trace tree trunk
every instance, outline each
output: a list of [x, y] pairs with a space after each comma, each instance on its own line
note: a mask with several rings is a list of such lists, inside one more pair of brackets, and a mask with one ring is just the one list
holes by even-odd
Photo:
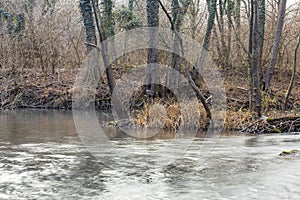
[[241, 13], [241, 0], [236, 0], [235, 4], [236, 4], [235, 6], [234, 17], [237, 30], [239, 31], [240, 27], [241, 16], [240, 11]]
[[95, 20], [96, 20], [96, 24], [100, 40], [100, 50], [104, 65], [107, 79], [110, 93], [111, 95], [113, 92], [113, 90], [115, 86], [115, 80], [114, 82], [113, 72], [111, 66], [108, 62], [107, 48], [104, 44], [103, 41], [107, 38], [105, 30], [103, 30], [103, 26], [104, 27], [101, 22], [101, 19], [99, 19], [100, 13], [99, 15], [98, 1], [96, 0], [92, 0], [94, 12]]
[[3, 32], [3, 27], [4, 15], [4, 11], [3, 6], [1, 1], [0, 4], [0, 36], [2, 36]]
[[264, 88], [269, 94], [271, 93], [270, 82], [273, 75], [277, 59], [279, 49], [280, 39], [281, 41], [282, 30], [284, 23], [285, 12], [286, 8], [286, 4], [287, 0], [281, 0], [280, 7], [279, 16], [276, 29], [275, 38], [273, 44], [272, 54], [269, 66], [266, 73], [264, 83]]
[[[0, 39], [1, 41], [3, 40], [3, 27], [4, 15], [2, 2], [0, 2]], [[2, 42], [1, 42], [0, 45], [0, 50], [1, 48], [0, 55], [0, 62], [1, 60], [0, 65], [0, 69], [3, 68], [2, 63], [3, 58], [3, 54], [2, 49], [3, 49]]]
[[128, 5], [128, 9], [131, 11], [133, 11], [134, 1], [135, 0], [129, 0]]
[[[104, 12], [102, 15], [103, 16], [102, 23], [106, 25], [102, 26], [104, 25], [101, 26], [104, 27], [104, 38], [106, 39], [113, 36], [115, 34], [114, 30], [113, 13], [112, 14], [113, 5], [112, 0], [103, 0]], [[107, 66], [106, 67], [106, 73], [111, 95], [113, 92], [113, 90], [115, 85], [115, 81], [113, 75], [113, 71], [111, 65]], [[114, 41], [112, 41], [110, 45], [111, 45], [111, 48], [114, 48]], [[102, 42], [101, 40], [100, 42]]]
[[196, 35], [196, 31], [198, 26], [201, 21], [201, 19], [198, 20], [200, 21], [197, 21], [198, 15], [200, 12], [200, 0], [196, 0], [191, 2], [191, 6], [189, 10], [190, 19], [191, 35], [192, 39], [195, 39]]
[[112, 0], [102, 0], [101, 2], [103, 6], [102, 17], [102, 25], [104, 25], [105, 37], [106, 35], [105, 39], [114, 35], [115, 34], [114, 31], [113, 12], [112, 14], [113, 4]]
[[289, 86], [285, 96], [284, 109], [288, 108], [287, 107], [287, 105], [288, 99], [291, 93], [294, 82], [295, 77], [296, 73], [297, 59], [297, 52], [299, 48], [300, 44], [300, 36], [299, 34], [298, 38], [294, 52], [294, 56], [293, 71]]
[[231, 67], [232, 63], [231, 62], [231, 54], [232, 38], [232, 23], [230, 23], [231, 21], [231, 15], [235, 14], [234, 13], [234, 3], [233, 1], [229, 1], [227, 4], [227, 14], [228, 26], [228, 30], [227, 45], [225, 61], [224, 66], [227, 67]]
[[249, 99], [250, 105], [250, 109], [255, 111], [258, 117], [261, 117], [261, 98], [260, 85], [261, 81], [260, 76], [262, 61], [263, 44], [264, 32], [264, 18], [265, 14], [264, 9], [264, 4], [263, 0], [251, 0], [251, 5], [250, 28], [249, 43], [250, 65], [249, 69], [250, 91], [250, 95]]
[[209, 9], [209, 16], [208, 18], [206, 31], [205, 36], [203, 43], [202, 48], [200, 55], [200, 70], [202, 67], [202, 65], [204, 61], [206, 56], [206, 52], [208, 49], [209, 44], [212, 31], [214, 24], [216, 13], [216, 8], [217, 0], [210, 0], [212, 1], [207, 0]]
[[[196, 85], [192, 78], [192, 77], [188, 68], [187, 63], [188, 62], [184, 61], [184, 69], [188, 78], [189, 82], [191, 86], [194, 90], [198, 99], [200, 100], [204, 107], [207, 115], [207, 118], [211, 121], [212, 118], [210, 109], [206, 101], [206, 100], [199, 89]], [[163, 5], [160, 0], [158, 0], [158, 1], [162, 8], [164, 12], [168, 18], [170, 22], [172, 27], [174, 27], [174, 25], [172, 19], [172, 18], [167, 11]], [[178, 37], [182, 55], [184, 58], [184, 53], [182, 40], [180, 36], [176, 31], [175, 33], [177, 37]]]
[[[155, 96], [157, 91], [156, 87], [157, 79], [157, 75], [156, 71], [158, 60], [158, 51], [157, 47], [158, 39], [158, 32], [154, 29], [150, 29], [150, 41], [148, 53], [148, 58], [147, 62], [148, 66], [147, 65], [148, 71], [148, 80], [147, 82], [150, 87], [148, 91], [150, 91], [149, 96], [153, 97]], [[159, 4], [158, 0], [147, 0], [147, 17], [148, 27], [153, 28], [158, 28], [159, 26]]]
[[[207, 0], [207, 2], [209, 10], [209, 16], [207, 22], [207, 26], [205, 36], [200, 54], [199, 62], [198, 62], [200, 66], [199, 67], [201, 70], [206, 57], [206, 52], [208, 49], [209, 44], [212, 31], [213, 27], [214, 27], [214, 23], [216, 15], [216, 10], [217, 0]], [[199, 73], [196, 68], [193, 68], [193, 77], [196, 79], [200, 78], [199, 77]]]
[[258, 54], [259, 63], [258, 61], [259, 65], [258, 68], [260, 76], [260, 83], [262, 80], [262, 59], [264, 43], [265, 24], [265, 0], [259, 0], [258, 5], [259, 3], [258, 8], [259, 15], [258, 22], [258, 38], [257, 38], [259, 43], [258, 50], [259, 56]]
[[[180, 31], [181, 21], [180, 17], [181, 19], [180, 12], [180, 8], [178, 0], [172, 0], [172, 15], [173, 27], [174, 25], [173, 30], [178, 32]], [[172, 53], [172, 67], [176, 70], [180, 72], [180, 58], [176, 53]], [[175, 34], [173, 42], [173, 48], [174, 52], [178, 52], [179, 50], [179, 44], [178, 37], [177, 39]]]
[[80, 0], [80, 8], [82, 16], [85, 29], [86, 39], [86, 41], [87, 45], [86, 45], [88, 53], [94, 48], [89, 44], [97, 45], [96, 32], [94, 22], [92, 7], [91, 0]]
[[[235, 5], [234, 14], [234, 18], [236, 29], [236, 33], [234, 34], [238, 35], [239, 38], [241, 34], [240, 35], [241, 19], [241, 0], [236, 0]], [[237, 37], [234, 44], [235, 48], [236, 53], [237, 52], [236, 54], [236, 58], [235, 62], [238, 61], [239, 61], [239, 63], [237, 64], [240, 64], [240, 59], [242, 55], [241, 52], [241, 45], [238, 40]]]
[[226, 1], [223, 2], [223, 0], [219, 0], [219, 14], [216, 10], [216, 13], [217, 23], [220, 35], [221, 47], [221, 51], [222, 49], [220, 56], [221, 61], [220, 62], [222, 67], [225, 67], [226, 65], [226, 58], [228, 53], [227, 50], [227, 46], [225, 42], [224, 23], [224, 17], [226, 5]]
[[[181, 27], [184, 16], [185, 16], [189, 6], [191, 2], [191, 0], [185, 0], [182, 6], [179, 5], [179, 1], [177, 0], [172, 0], [172, 11], [173, 31], [180, 32]], [[180, 38], [178, 38], [177, 34], [174, 34], [173, 41], [173, 52], [171, 53], [172, 59], [171, 67], [172, 66], [179, 74], [181, 71], [181, 60], [179, 55], [179, 50], [180, 46], [179, 42]], [[180, 80], [178, 79], [175, 80], [174, 77], [180, 78], [178, 76], [172, 75], [172, 76], [167, 78], [171, 79], [168, 82], [173, 85], [174, 88], [179, 88]]]
[[249, 32], [248, 49], [249, 55], [250, 55], [248, 59], [249, 59], [249, 66], [248, 70], [249, 84], [250, 89], [249, 90], [249, 108], [252, 109], [253, 107], [253, 85], [252, 66], [252, 62], [253, 46], [253, 35], [254, 17], [254, 0], [251, 0], [250, 3], [250, 15], [249, 28]]
[[208, 49], [208, 48], [210, 40], [211, 33], [213, 28], [216, 14], [216, 6], [217, 0], [211, 0], [210, 3], [209, 15], [207, 23], [207, 27], [204, 40], [203, 44], [203, 48], [206, 52]]
[[261, 51], [260, 46], [262, 45], [260, 44], [261, 40], [258, 38], [260, 37], [259, 32], [259, 26], [260, 28], [259, 21], [259, 5], [258, 0], [254, 0], [254, 14], [253, 35], [253, 51], [251, 61], [252, 81], [253, 81], [252, 86], [253, 86], [252, 91], [253, 97], [252, 97], [254, 104], [254, 110], [259, 118], [260, 116], [261, 118], [261, 103], [260, 84], [260, 69], [261, 65], [260, 61]]
[[28, 0], [25, 4], [25, 12], [27, 13], [30, 23], [33, 22], [34, 12], [34, 7], [36, 4], [36, 0]]

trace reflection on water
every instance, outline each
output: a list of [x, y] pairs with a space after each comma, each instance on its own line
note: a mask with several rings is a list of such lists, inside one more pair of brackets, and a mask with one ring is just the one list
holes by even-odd
[[[150, 152], [162, 146], [168, 145], [169, 140], [160, 139], [143, 141], [124, 137], [113, 141], [122, 151], [131, 153], [108, 154], [107, 156], [114, 156], [114, 161], [110, 166], [103, 160], [96, 160], [86, 149], [81, 142], [76, 132], [71, 113], [66, 111], [43, 111], [21, 110], [21, 111], [0, 112], [0, 199], [299, 199], [300, 193], [298, 189], [300, 185], [300, 157], [279, 157], [278, 154], [284, 149], [300, 149], [299, 142], [300, 136], [283, 135], [279, 136], [227, 136], [221, 137], [215, 147], [207, 156], [203, 157], [201, 153], [203, 142], [201, 138], [195, 139], [186, 153], [175, 162], [162, 168], [156, 168], [156, 159], [150, 156]], [[163, 158], [168, 158], [169, 154], [162, 152], [159, 156]]]

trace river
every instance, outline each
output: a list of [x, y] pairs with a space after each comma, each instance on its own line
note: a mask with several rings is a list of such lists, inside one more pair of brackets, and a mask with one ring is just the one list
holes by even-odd
[[[283, 150], [294, 149], [300, 149], [300, 135], [273, 135], [243, 136], [239, 135], [221, 136], [211, 150], [204, 157], [201, 153], [203, 144], [203, 138], [195, 138], [186, 151], [174, 162], [162, 167], [156, 167], [148, 151], [167, 145], [170, 140], [166, 139], [144, 140], [138, 140], [128, 137], [113, 140], [117, 148], [122, 148], [122, 152], [133, 152], [127, 155], [120, 153], [114, 156], [114, 163], [110, 165], [95, 157], [89, 152], [81, 141], [75, 129], [71, 111], [21, 110], [15, 111], [0, 111], [0, 199], [130, 199], [300, 199], [300, 157], [281, 157], [277, 155]], [[159, 156], [167, 159], [169, 155], [162, 152]]]

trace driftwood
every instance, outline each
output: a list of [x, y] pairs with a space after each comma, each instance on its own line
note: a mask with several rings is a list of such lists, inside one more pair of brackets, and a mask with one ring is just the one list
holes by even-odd
[[288, 116], [284, 117], [260, 119], [250, 124], [241, 130], [241, 132], [254, 133], [258, 134], [263, 133], [279, 133], [296, 132], [300, 132], [300, 116]]

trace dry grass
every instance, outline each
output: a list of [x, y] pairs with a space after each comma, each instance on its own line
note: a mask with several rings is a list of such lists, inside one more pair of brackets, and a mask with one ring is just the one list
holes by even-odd
[[[192, 102], [185, 102], [182, 108], [178, 102], [167, 105], [169, 104], [159, 102], [155, 102], [150, 104], [151, 105], [147, 104], [135, 118], [136, 124], [141, 127], [160, 128], [165, 130], [176, 131], [180, 126], [186, 129], [193, 128], [197, 128], [201, 130], [205, 129], [207, 124], [207, 120], [205, 111], [203, 107], [200, 103], [191, 101]], [[226, 130], [242, 130], [242, 129], [255, 121], [255, 115], [247, 110], [240, 110], [236, 111], [230, 110], [226, 110], [226, 116], [224, 119], [224, 113], [214, 114], [214, 120], [220, 120], [223, 124], [223, 129]]]
[[156, 128], [161, 128], [165, 130], [169, 130], [176, 131], [179, 127], [187, 129], [192, 128], [204, 129], [207, 123], [206, 114], [204, 109], [202, 105], [197, 102], [193, 101], [187, 102], [182, 102], [181, 106], [180, 103], [176, 102], [169, 104], [161, 102], [155, 101], [150, 104], [146, 104], [144, 107], [135, 118], [136, 125], [143, 127]]
[[228, 110], [226, 114], [226, 116], [224, 126], [224, 130], [240, 130], [247, 126], [249, 123], [253, 122], [254, 118], [254, 114], [247, 110], [243, 110], [235, 111]]

